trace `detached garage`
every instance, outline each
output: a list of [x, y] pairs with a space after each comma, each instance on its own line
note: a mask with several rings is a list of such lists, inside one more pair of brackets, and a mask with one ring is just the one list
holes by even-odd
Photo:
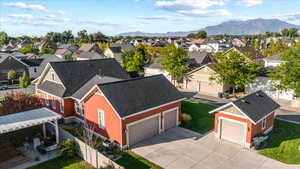
[[280, 107], [280, 106], [263, 92], [259, 91], [253, 93], [233, 102], [229, 103], [214, 110], [209, 113], [215, 113], [215, 123], [214, 132], [217, 138], [221, 140], [224, 140], [238, 144], [244, 147], [250, 148], [252, 143], [252, 139], [256, 136], [260, 134], [266, 134], [270, 132], [273, 128], [274, 121], [275, 117], [275, 110]]

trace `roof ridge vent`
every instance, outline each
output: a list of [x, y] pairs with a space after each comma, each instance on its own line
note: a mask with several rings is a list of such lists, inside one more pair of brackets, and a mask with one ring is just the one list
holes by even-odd
[[246, 104], [250, 103], [244, 99], [242, 99], [240, 100], [244, 103], [248, 103]]
[[263, 97], [260, 93], [256, 93], [256, 96], [261, 97]]

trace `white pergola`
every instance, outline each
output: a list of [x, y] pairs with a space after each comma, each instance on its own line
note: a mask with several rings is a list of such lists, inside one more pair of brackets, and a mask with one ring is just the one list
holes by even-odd
[[36, 109], [28, 111], [12, 114], [1, 116], [0, 117], [0, 134], [11, 132], [22, 129], [39, 125], [43, 124], [43, 132], [45, 138], [46, 136], [46, 123], [52, 124], [55, 128], [56, 134], [56, 142], [58, 145], [59, 141], [59, 134], [58, 123], [58, 119], [62, 118], [62, 116], [58, 114], [47, 108], [39, 108], [41, 109]]

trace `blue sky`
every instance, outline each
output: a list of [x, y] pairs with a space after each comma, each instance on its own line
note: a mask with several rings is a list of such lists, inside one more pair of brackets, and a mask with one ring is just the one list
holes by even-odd
[[10, 35], [14, 36], [25, 35], [42, 35], [50, 31], [62, 31], [68, 29], [72, 30], [74, 33], [82, 29], [86, 29], [89, 33], [100, 31], [108, 35], [114, 35], [118, 33], [135, 31], [152, 32], [184, 31], [197, 30], [209, 25], [213, 25], [230, 20], [242, 20], [258, 18], [277, 18], [296, 24], [300, 24], [300, 0], [0, 0], [0, 30], [5, 31]]

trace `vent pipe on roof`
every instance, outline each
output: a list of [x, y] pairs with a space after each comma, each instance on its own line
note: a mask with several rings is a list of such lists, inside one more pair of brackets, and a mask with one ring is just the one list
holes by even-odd
[[259, 93], [256, 93], [256, 96], [261, 97], [263, 96]]

